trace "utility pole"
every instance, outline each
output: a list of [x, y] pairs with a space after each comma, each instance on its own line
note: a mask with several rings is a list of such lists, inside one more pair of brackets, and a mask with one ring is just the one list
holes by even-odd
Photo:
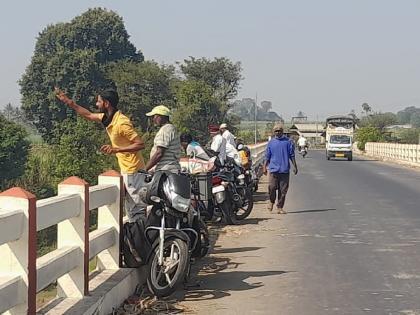
[[257, 93], [256, 93], [254, 109], [254, 142], [256, 145], [257, 141]]

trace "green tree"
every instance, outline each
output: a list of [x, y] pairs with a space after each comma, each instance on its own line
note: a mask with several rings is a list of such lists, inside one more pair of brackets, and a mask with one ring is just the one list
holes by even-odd
[[399, 138], [399, 142], [409, 144], [419, 144], [420, 137], [419, 139], [420, 131], [420, 129], [402, 129], [397, 135], [398, 140]]
[[205, 143], [209, 139], [208, 126], [210, 124], [219, 124], [224, 115], [219, 106], [219, 102], [214, 98], [212, 88], [203, 81], [186, 80], [179, 83], [176, 90], [177, 107], [176, 108], [173, 115], [173, 120], [175, 124], [181, 132], [188, 132], [193, 134], [200, 142]]
[[385, 127], [397, 123], [397, 116], [393, 113], [388, 112], [386, 113], [377, 113], [366, 116], [361, 119], [359, 125], [362, 126], [371, 126], [377, 128], [381, 132], [383, 132]]
[[189, 59], [185, 59], [183, 64], [180, 65], [182, 72], [188, 80], [202, 81], [210, 87], [213, 93], [213, 96], [221, 102], [226, 103], [235, 97], [238, 92], [240, 82], [242, 78], [241, 72], [242, 70], [241, 63], [239, 62], [234, 63], [230, 60], [226, 58], [215, 58], [212, 60], [205, 58], [201, 58], [197, 59], [191, 56]]
[[372, 112], [372, 110], [371, 106], [367, 103], [366, 102], [361, 105], [363, 112], [367, 115]]
[[155, 61], [146, 61], [141, 63], [137, 63], [129, 61], [121, 61], [109, 67], [108, 76], [115, 84], [118, 90], [120, 98], [119, 106], [123, 112], [129, 116], [136, 127], [141, 127], [143, 131], [146, 130], [148, 121], [145, 115], [148, 112], [155, 106], [160, 104], [164, 104], [173, 108], [175, 101], [172, 86], [176, 80], [173, 66], [158, 65]]
[[261, 104], [261, 108], [264, 113], [266, 113], [270, 111], [271, 108], [272, 110], [272, 102], [268, 101], [262, 101]]
[[4, 116], [0, 115], [0, 190], [7, 188], [9, 181], [17, 178], [23, 174], [26, 161], [28, 155], [29, 143], [27, 139], [27, 133], [23, 127], [4, 118]]
[[359, 150], [364, 150], [365, 148], [365, 144], [368, 142], [377, 142], [382, 140], [382, 135], [380, 131], [376, 128], [372, 126], [366, 126], [368, 127], [363, 127], [358, 129], [356, 133], [357, 146]]
[[410, 124], [415, 128], [420, 128], [420, 111], [413, 113], [410, 118]]
[[55, 185], [57, 181], [55, 180], [53, 175], [56, 161], [54, 151], [54, 146], [43, 143], [41, 144], [33, 144], [29, 151], [27, 162], [26, 162], [24, 174], [17, 180], [15, 185], [23, 188], [33, 193], [40, 199], [51, 197], [57, 192]]
[[406, 108], [402, 110], [397, 112], [397, 118], [399, 123], [402, 124], [407, 124], [411, 123], [411, 116], [415, 113], [420, 113], [420, 108], [419, 108], [413, 106], [409, 106], [411, 107], [406, 107]]
[[39, 34], [32, 59], [20, 81], [22, 97], [22, 107], [29, 120], [33, 123], [43, 138], [49, 142], [54, 142], [54, 130], [60, 122], [68, 118], [75, 121], [75, 113], [58, 102], [52, 93], [54, 86], [58, 85], [66, 90], [75, 101], [81, 104], [88, 104], [90, 111], [94, 108], [94, 96], [99, 90], [113, 85], [113, 82], [105, 77], [106, 65], [119, 60], [130, 60], [134, 62], [143, 62], [143, 56], [128, 39], [129, 35], [125, 29], [122, 18], [115, 13], [101, 8], [91, 9], [67, 23], [60, 23], [48, 26]]
[[85, 180], [92, 185], [96, 183], [98, 175], [107, 169], [118, 169], [115, 156], [105, 155], [99, 152], [99, 149], [102, 144], [110, 142], [107, 136], [102, 128], [98, 128], [99, 125], [87, 121], [79, 116], [75, 122], [70, 120], [64, 121], [60, 127], [60, 130], [55, 131], [60, 134], [59, 142], [54, 147], [55, 158], [54, 165], [52, 170], [55, 182], [55, 185], [69, 176], [77, 176]]

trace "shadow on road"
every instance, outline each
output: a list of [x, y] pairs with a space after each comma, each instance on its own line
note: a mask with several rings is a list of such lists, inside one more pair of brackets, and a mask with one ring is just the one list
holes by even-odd
[[352, 161], [361, 162], [375, 162], [379, 161], [378, 159], [374, 159], [370, 158], [364, 159], [357, 158]]
[[292, 211], [288, 211], [288, 214], [294, 214], [303, 213], [320, 212], [333, 211], [338, 209], [332, 208], [328, 208], [326, 209], [310, 209], [300, 210]]
[[269, 218], [248, 218], [241, 221], [239, 225], [257, 225], [261, 222], [269, 220]]
[[[183, 296], [177, 296], [177, 299], [188, 301], [197, 301], [217, 299], [232, 295], [231, 292], [248, 290], [258, 288], [264, 286], [263, 281], [256, 281], [255, 278], [277, 275], [281, 275], [290, 271], [273, 270], [269, 271], [241, 271], [233, 270], [243, 263], [236, 263], [227, 257], [217, 257], [211, 256], [195, 266], [194, 270], [198, 272], [197, 268], [201, 269], [198, 275], [196, 274], [192, 276], [191, 280], [195, 280], [196, 284], [191, 286], [187, 286], [187, 291], [179, 292], [177, 293]], [[252, 283], [247, 279], [254, 278]], [[203, 284], [203, 288], [201, 288], [201, 284]]]
[[225, 254], [230, 253], [245, 252], [258, 250], [266, 247], [247, 247], [229, 248], [217, 249], [221, 247], [222, 246], [216, 246], [213, 248], [215, 248], [212, 252], [212, 254]]
[[268, 196], [267, 192], [263, 192], [257, 191], [259, 192], [255, 192], [253, 196], [253, 201], [255, 202], [259, 202], [268, 200]]

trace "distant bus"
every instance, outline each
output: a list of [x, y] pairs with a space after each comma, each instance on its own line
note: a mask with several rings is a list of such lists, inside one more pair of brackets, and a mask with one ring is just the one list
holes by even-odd
[[326, 157], [329, 161], [332, 158], [345, 158], [349, 161], [353, 160], [352, 159], [352, 155], [353, 139], [355, 128], [355, 121], [353, 117], [348, 115], [341, 116], [331, 116], [326, 119], [326, 128], [325, 132], [326, 142]]

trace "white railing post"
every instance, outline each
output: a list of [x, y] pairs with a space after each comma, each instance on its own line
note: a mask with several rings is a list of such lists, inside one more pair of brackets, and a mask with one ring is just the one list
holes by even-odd
[[19, 238], [4, 244], [0, 246], [0, 272], [7, 276], [20, 276], [21, 280], [13, 292], [9, 292], [11, 296], [0, 296], [0, 307], [9, 310], [4, 314], [35, 314], [36, 310], [36, 245], [36, 197], [32, 194], [19, 187], [15, 187], [0, 193], [0, 207], [6, 210], [19, 210], [23, 211], [23, 217], [22, 226], [17, 226], [22, 232]]
[[83, 180], [77, 177], [71, 177], [58, 184], [58, 195], [63, 195], [76, 194], [80, 195], [79, 215], [63, 221], [58, 224], [57, 237], [57, 247], [60, 248], [64, 246], [76, 246], [80, 247], [84, 258], [76, 268], [58, 279], [58, 295], [64, 297], [80, 298], [88, 294], [89, 270], [89, 185]]
[[109, 269], [117, 269], [122, 267], [122, 259], [120, 250], [120, 246], [122, 239], [121, 230], [122, 226], [124, 194], [124, 185], [122, 176], [116, 171], [111, 170], [101, 174], [98, 178], [98, 184], [107, 185], [111, 184], [118, 187], [118, 193], [116, 201], [112, 204], [103, 206], [98, 209], [98, 229], [113, 227], [116, 234], [115, 237], [115, 241], [114, 245], [98, 254], [98, 267], [100, 270]]

